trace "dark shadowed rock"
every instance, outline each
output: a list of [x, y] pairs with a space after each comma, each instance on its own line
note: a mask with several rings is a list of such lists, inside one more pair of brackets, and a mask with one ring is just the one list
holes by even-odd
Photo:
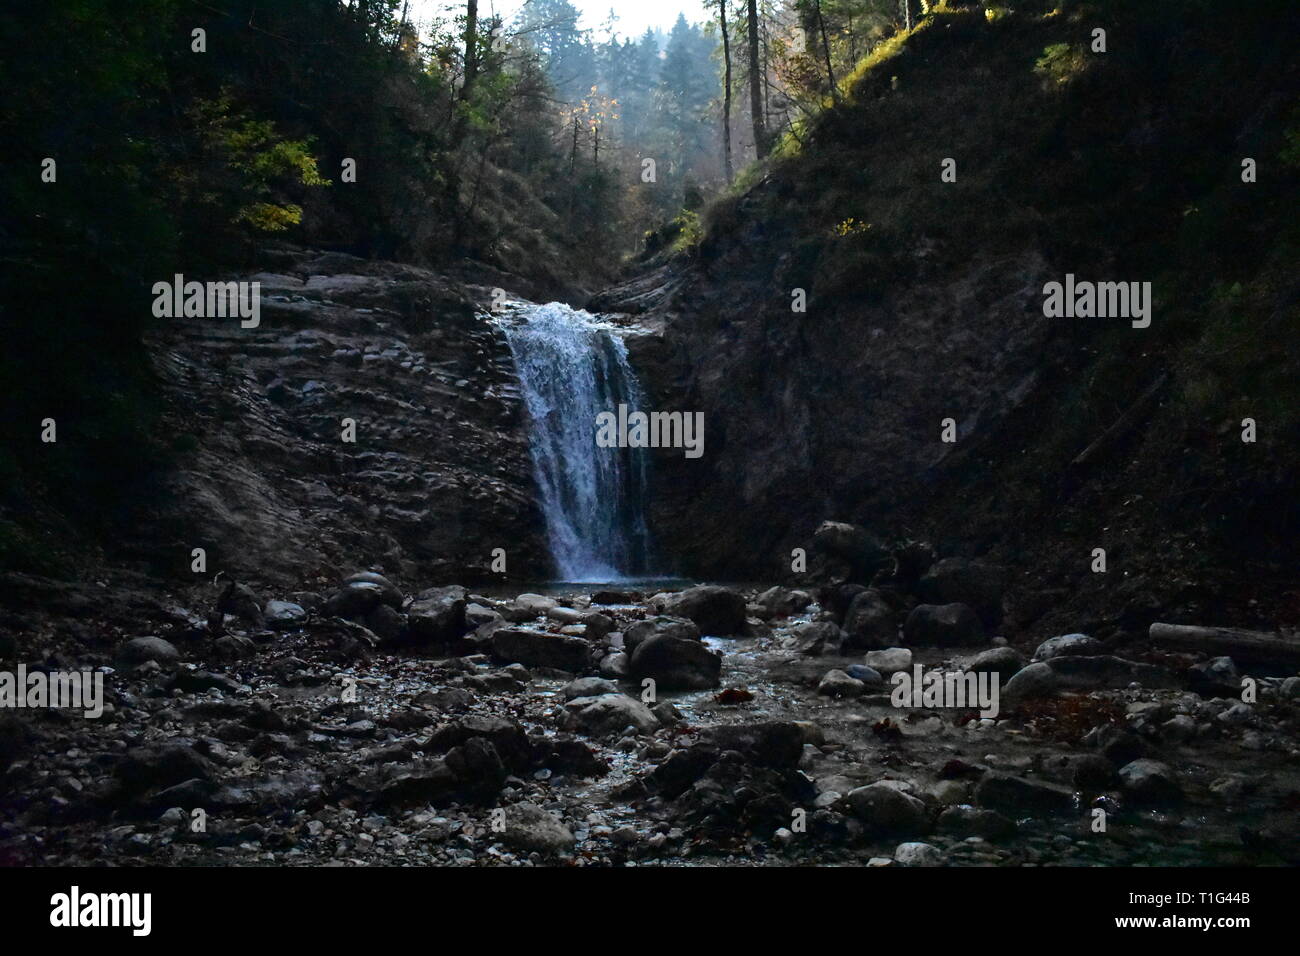
[[459, 585], [423, 590], [407, 609], [407, 633], [411, 641], [418, 643], [448, 643], [456, 640], [465, 634], [468, 628], [466, 613], [466, 590]]
[[985, 640], [983, 628], [978, 617], [969, 606], [958, 602], [940, 605], [922, 604], [913, 609], [904, 623], [904, 638], [909, 645], [952, 647], [978, 645]]
[[619, 733], [629, 726], [634, 726], [639, 733], [652, 733], [659, 725], [659, 721], [646, 705], [635, 699], [622, 694], [607, 694], [594, 697], [585, 697], [574, 699], [565, 705], [566, 713], [576, 725], [588, 733], [599, 735]]
[[1133, 801], [1147, 805], [1167, 805], [1181, 801], [1184, 793], [1173, 771], [1168, 765], [1155, 760], [1143, 758], [1128, 763], [1119, 770], [1119, 778], [1124, 791]]
[[722, 656], [710, 650], [700, 641], [660, 635], [640, 642], [629, 658], [629, 673], [634, 680], [653, 678], [660, 689], [701, 689], [719, 686]]
[[876, 589], [867, 589], [854, 597], [845, 614], [843, 626], [845, 632], [844, 651], [877, 649], [895, 646], [898, 642], [898, 614]]
[[1074, 806], [1073, 793], [1070, 789], [1042, 781], [1000, 773], [989, 773], [984, 776], [976, 787], [975, 796], [978, 806], [1014, 814], [1060, 814], [1072, 812]]
[[491, 636], [492, 653], [503, 661], [516, 662], [529, 666], [542, 666], [575, 673], [585, 672], [590, 662], [591, 647], [584, 639], [524, 629], [505, 628], [498, 630]]
[[993, 627], [1000, 623], [1002, 616], [1002, 604], [1006, 583], [1006, 572], [998, 566], [954, 557], [941, 560], [934, 564], [917, 584], [917, 592], [924, 601], [934, 604], [965, 604], [972, 608], [986, 626]]
[[1069, 656], [1095, 656], [1101, 653], [1102, 645], [1096, 639], [1084, 634], [1074, 633], [1050, 638], [1039, 645], [1034, 654], [1035, 659], [1042, 661]]
[[700, 639], [700, 629], [690, 619], [659, 615], [630, 624], [623, 632], [623, 646], [626, 653], [632, 653], [640, 643], [652, 637], [663, 636], [696, 641]]
[[180, 653], [174, 645], [160, 637], [151, 636], [135, 638], [127, 641], [118, 649], [117, 658], [119, 665], [126, 667], [132, 667], [151, 661], [164, 665], [172, 664], [180, 660]]
[[885, 833], [901, 835], [921, 835], [928, 831], [928, 816], [924, 803], [919, 799], [898, 789], [887, 782], [882, 781], [851, 790], [846, 796], [845, 802], [851, 813], [873, 833]]
[[700, 585], [669, 596], [664, 603], [664, 612], [670, 616], [683, 617], [693, 621], [704, 635], [727, 635], [740, 634], [744, 631], [746, 620], [746, 602], [741, 594], [729, 588], [715, 585]]

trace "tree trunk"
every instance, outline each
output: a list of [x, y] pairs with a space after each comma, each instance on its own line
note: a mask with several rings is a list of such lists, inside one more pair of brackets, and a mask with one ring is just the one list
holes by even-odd
[[838, 100], [838, 91], [833, 70], [832, 62], [828, 39], [820, 0], [814, 0], [815, 8], [822, 45], [829, 86], [833, 102]]
[[726, 181], [729, 185], [733, 182], [734, 176], [730, 123], [731, 119], [732, 93], [732, 74], [728, 31], [726, 15], [726, 5], [729, 0], [719, 0], [719, 7], [724, 59], [724, 96], [723, 129], [724, 164]]
[[464, 56], [464, 81], [462, 91], [462, 97], [468, 99], [478, 71], [477, 44], [477, 30], [478, 26], [477, 7], [477, 0], [467, 0], [467, 7]]
[[768, 153], [768, 139], [764, 114], [759, 49], [760, 39], [757, 0], [748, 0], [748, 45], [751, 115], [757, 157], [762, 160]]
[[1227, 628], [1177, 625], [1157, 622], [1150, 625], [1149, 636], [1153, 643], [1178, 650], [1203, 652], [1212, 656], [1230, 656], [1236, 663], [1273, 669], [1280, 673], [1288, 673], [1300, 666], [1300, 642], [1273, 634]]

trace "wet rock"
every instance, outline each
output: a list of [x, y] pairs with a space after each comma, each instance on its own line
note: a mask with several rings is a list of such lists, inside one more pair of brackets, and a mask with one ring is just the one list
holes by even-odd
[[812, 596], [806, 592], [780, 586], [775, 586], [758, 595], [756, 602], [772, 617], [788, 617], [805, 609], [812, 603]]
[[967, 662], [965, 666], [967, 671], [977, 673], [992, 673], [1007, 677], [1013, 675], [1025, 667], [1025, 660], [1022, 654], [1009, 646], [991, 648], [976, 655]]
[[382, 603], [386, 603], [386, 597], [388, 593], [382, 585], [368, 581], [355, 581], [340, 588], [327, 598], [322, 607], [322, 613], [327, 616], [341, 617], [359, 622]]
[[386, 577], [373, 571], [362, 571], [354, 574], [346, 578], [343, 583], [344, 588], [362, 584], [372, 585], [379, 588], [382, 602], [395, 609], [400, 609], [403, 602], [403, 596], [401, 590]]
[[1296, 700], [1300, 699], [1300, 677], [1288, 677], [1282, 683], [1279, 688], [1279, 697], [1285, 700]]
[[547, 854], [563, 853], [571, 849], [576, 841], [572, 832], [555, 816], [541, 807], [531, 803], [520, 803], [505, 807], [505, 828], [499, 835], [501, 842], [517, 850]]
[[[469, 628], [466, 613], [466, 590], [459, 585], [427, 589], [419, 593], [407, 609], [407, 634], [410, 640], [417, 643], [443, 644], [452, 642], [463, 636]], [[526, 664], [531, 661], [519, 661]]]
[[911, 649], [900, 647], [893, 647], [881, 650], [868, 652], [864, 656], [863, 663], [885, 677], [901, 671], [910, 671], [912, 667], [913, 655]]
[[894, 860], [900, 865], [915, 867], [927, 867], [942, 866], [944, 862], [944, 855], [939, 849], [929, 844], [921, 842], [909, 842], [898, 845], [894, 853]]
[[923, 834], [928, 830], [928, 817], [924, 802], [882, 781], [851, 790], [844, 799], [851, 813], [874, 833]]
[[1133, 801], [1147, 805], [1166, 805], [1180, 802], [1184, 793], [1172, 769], [1162, 762], [1143, 758], [1131, 762], [1120, 768], [1119, 777], [1124, 791]]
[[894, 609], [876, 589], [867, 589], [854, 597], [845, 614], [843, 625], [845, 636], [843, 644], [844, 651], [887, 648], [896, 645], [898, 638], [898, 616]]
[[662, 701], [651, 708], [653, 714], [666, 726], [670, 726], [682, 722], [684, 718], [679, 709], [671, 701]]
[[825, 622], [805, 623], [795, 628], [793, 633], [797, 642], [796, 649], [800, 655], [813, 657], [838, 651], [844, 636], [842, 631], [834, 622], [824, 621]]
[[1161, 730], [1166, 739], [1175, 743], [1185, 742], [1195, 737], [1197, 733], [1197, 723], [1191, 716], [1183, 714], [1174, 717], [1161, 724]]
[[1033, 654], [1037, 660], [1044, 661], [1059, 657], [1070, 656], [1095, 656], [1101, 653], [1102, 643], [1085, 634], [1073, 633], [1051, 638], [1041, 643]]
[[975, 794], [977, 804], [982, 807], [1014, 814], [1030, 813], [1063, 814], [1073, 811], [1073, 792], [1067, 788], [1041, 781], [1000, 773], [988, 773], [977, 783]]
[[625, 605], [633, 603], [641, 598], [639, 592], [620, 590], [606, 589], [595, 592], [591, 599], [593, 604], [612, 605]]
[[963, 604], [972, 608], [986, 627], [996, 626], [1002, 618], [1006, 575], [1004, 569], [994, 565], [954, 557], [941, 560], [934, 564], [918, 582], [917, 591], [924, 602], [937, 605]]
[[1204, 698], [1239, 698], [1242, 692], [1241, 675], [1231, 657], [1221, 656], [1192, 666], [1187, 672], [1188, 688]]
[[859, 664], [847, 666], [844, 671], [848, 676], [863, 683], [868, 690], [876, 688], [884, 684], [884, 679], [882, 675], [871, 667]]
[[585, 671], [589, 665], [591, 647], [584, 639], [550, 634], [545, 632], [522, 629], [507, 628], [498, 630], [492, 635], [491, 646], [493, 654], [504, 661], [517, 662], [530, 667], [539, 666], [576, 673]]
[[264, 610], [265, 622], [268, 627], [278, 629], [289, 628], [304, 621], [308, 612], [299, 604], [293, 602], [280, 600], [272, 600], [267, 602]]
[[992, 841], [1004, 840], [1014, 835], [1017, 828], [1013, 821], [997, 811], [979, 808], [966, 804], [958, 804], [946, 808], [940, 815], [937, 822], [937, 830], [963, 838], [977, 836]]
[[626, 653], [632, 654], [638, 645], [649, 638], [663, 636], [686, 640], [700, 640], [700, 630], [693, 622], [685, 618], [660, 615], [635, 622], [623, 631], [623, 646]]
[[663, 612], [670, 616], [683, 617], [693, 621], [704, 635], [731, 635], [743, 633], [746, 621], [746, 602], [741, 594], [729, 588], [716, 585], [703, 585], [690, 588], [668, 597], [664, 603]]
[[627, 678], [630, 674], [630, 663], [628, 655], [622, 652], [614, 652], [602, 658], [599, 665], [600, 676], [610, 680], [619, 680]]
[[834, 669], [827, 672], [818, 684], [817, 691], [819, 695], [837, 697], [859, 697], [865, 692], [865, 682], [852, 678], [842, 670]]
[[585, 677], [570, 682], [560, 689], [566, 700], [570, 700], [583, 697], [598, 696], [604, 694], [616, 694], [620, 692], [618, 686], [611, 681], [595, 677]]
[[251, 639], [243, 635], [223, 635], [215, 640], [212, 645], [213, 655], [221, 661], [235, 661], [249, 658], [256, 654], [257, 648]]
[[558, 602], [551, 598], [533, 593], [524, 593], [517, 596], [513, 603], [513, 607], [531, 617], [541, 616], [558, 606]]
[[909, 645], [952, 647], [976, 645], [985, 642], [984, 631], [979, 619], [969, 606], [958, 602], [941, 605], [922, 604], [913, 609], [904, 623], [904, 637]]
[[1057, 689], [1056, 673], [1045, 661], [1031, 664], [1016, 672], [1001, 690], [1001, 699], [1008, 703], [1050, 696], [1056, 693]]
[[647, 639], [637, 645], [629, 660], [629, 673], [634, 680], [652, 678], [661, 689], [702, 689], [719, 686], [720, 682], [721, 656], [707, 648], [701, 641], [683, 639], [661, 635]]
[[617, 625], [614, 620], [607, 615], [599, 612], [588, 612], [581, 615], [580, 622], [585, 629], [584, 637], [593, 640], [600, 640], [616, 630]]
[[659, 725], [659, 719], [640, 701], [622, 694], [615, 693], [574, 699], [565, 705], [566, 714], [579, 727], [589, 734], [606, 735], [620, 732], [628, 726], [633, 726], [641, 733], [652, 733]]
[[119, 666], [132, 667], [152, 661], [162, 665], [170, 665], [180, 660], [180, 653], [174, 645], [164, 639], [154, 636], [136, 638], [129, 640], [118, 649], [117, 658]]

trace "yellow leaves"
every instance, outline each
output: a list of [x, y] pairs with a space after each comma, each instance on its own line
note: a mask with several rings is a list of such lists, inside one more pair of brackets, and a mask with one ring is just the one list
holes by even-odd
[[832, 232], [838, 238], [846, 238], [854, 236], [860, 236], [864, 234], [872, 228], [870, 223], [863, 222], [853, 217], [849, 217], [834, 226]]

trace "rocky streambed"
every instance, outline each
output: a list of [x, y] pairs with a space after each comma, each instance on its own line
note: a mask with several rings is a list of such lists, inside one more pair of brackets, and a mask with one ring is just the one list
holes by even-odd
[[[852, 865], [1263, 864], [1300, 860], [1295, 817], [1300, 800], [1300, 677], [1252, 678], [1234, 662], [1143, 646], [1109, 647], [1085, 635], [1063, 635], [1031, 647], [1016, 647], [983, 622], [977, 570], [949, 560], [907, 585], [897, 579], [813, 588], [562, 589], [503, 598], [450, 586], [405, 593], [381, 573], [363, 572], [321, 590], [267, 595], [234, 583], [160, 596], [122, 579], [80, 587], [9, 574], [0, 584], [6, 596], [28, 595], [6, 619], [26, 632], [0, 651], [32, 672], [96, 668], [105, 675], [105, 713], [96, 719], [53, 708], [0, 713], [0, 859], [9, 864], [472, 865], [737, 865], [826, 863]], [[893, 673], [996, 673], [1002, 696], [995, 717], [963, 707], [895, 706]], [[964, 588], [968, 602], [926, 603], [925, 596]]]

